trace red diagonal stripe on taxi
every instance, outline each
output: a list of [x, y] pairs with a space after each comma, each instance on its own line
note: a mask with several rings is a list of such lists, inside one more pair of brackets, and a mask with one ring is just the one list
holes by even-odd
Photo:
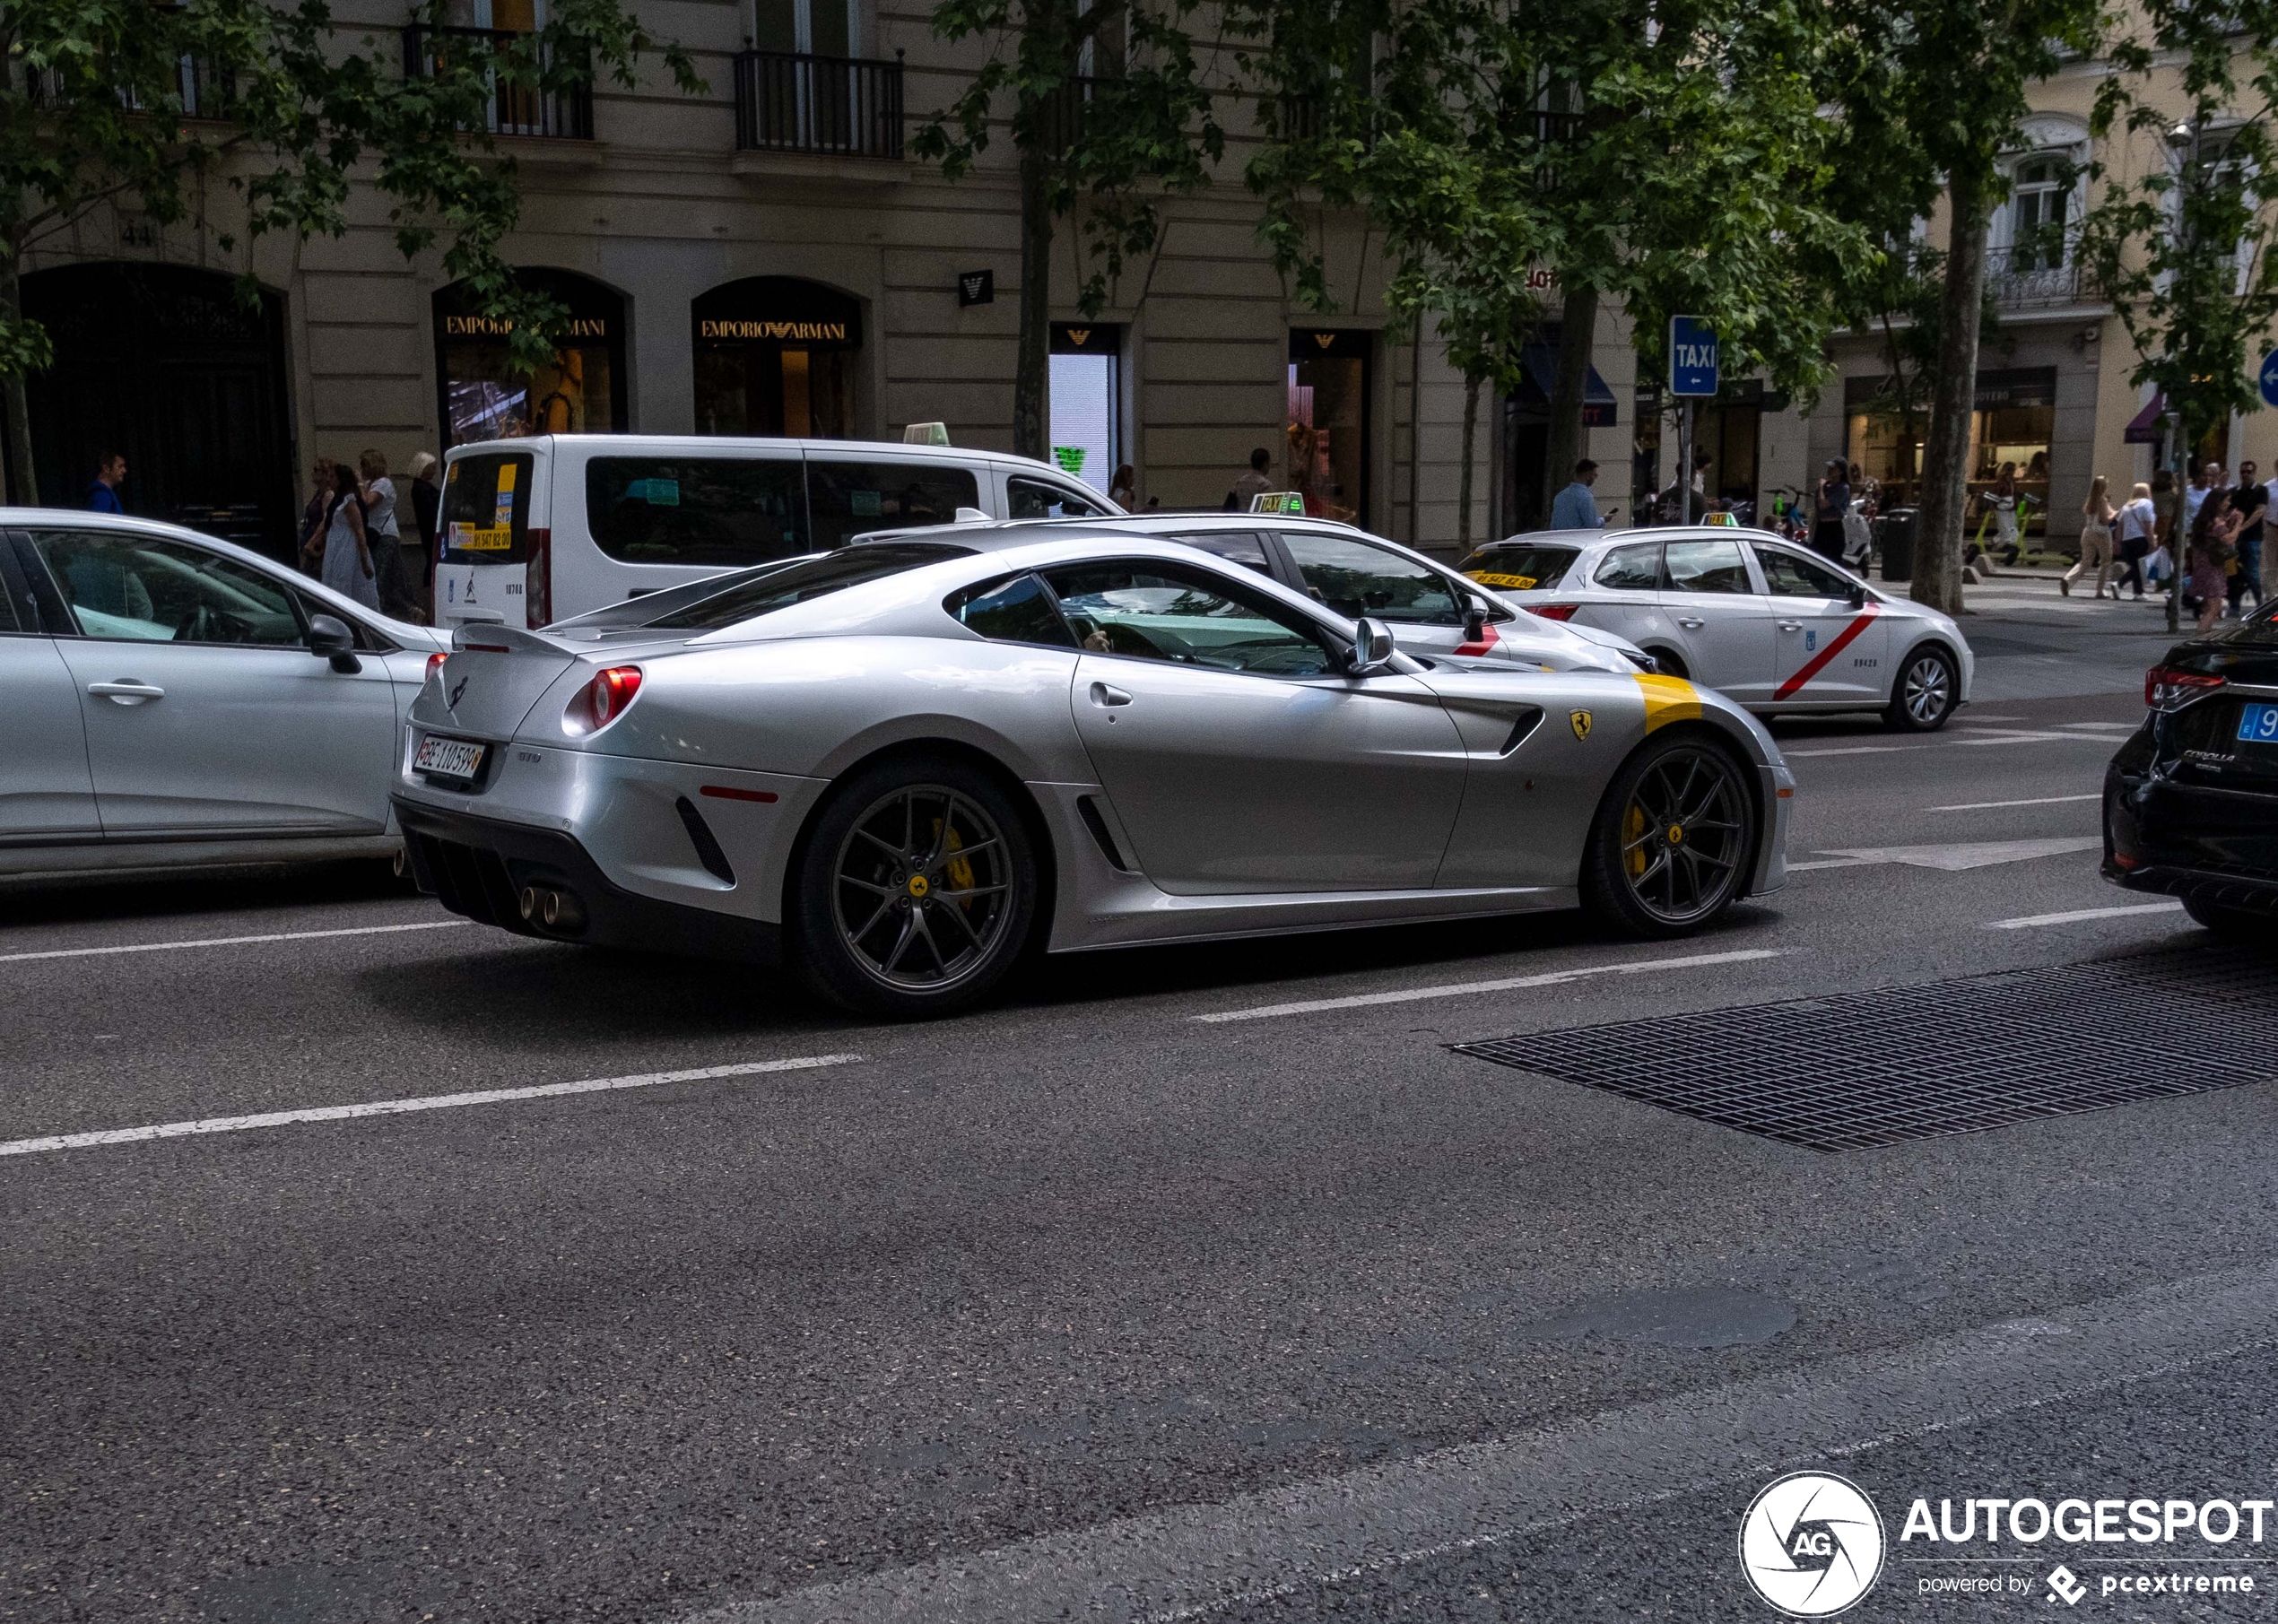
[[1804, 687], [1864, 630], [1869, 621], [1880, 610], [1871, 599], [1866, 606], [1850, 621], [1839, 634], [1776, 690], [1775, 699], [1784, 700]]

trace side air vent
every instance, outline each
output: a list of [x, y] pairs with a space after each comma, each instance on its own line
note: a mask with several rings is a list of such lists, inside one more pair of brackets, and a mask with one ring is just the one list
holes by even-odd
[[1109, 829], [1093, 797], [1088, 795], [1078, 797], [1077, 805], [1079, 815], [1103, 855], [1112, 866], [1122, 872], [1135, 872], [1126, 861]]
[[1541, 723], [1544, 713], [1539, 708], [1528, 707], [1524, 708], [1517, 717], [1512, 730], [1499, 751], [1499, 756], [1507, 757], [1516, 751], [1531, 734]]
[[676, 809], [702, 866], [725, 884], [732, 886], [735, 883], [735, 873], [722, 847], [694, 804], [684, 795], [676, 800]]

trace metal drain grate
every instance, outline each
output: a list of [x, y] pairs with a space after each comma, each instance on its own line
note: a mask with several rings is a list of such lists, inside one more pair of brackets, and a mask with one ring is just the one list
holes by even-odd
[[1848, 1151], [2246, 1084], [2278, 1077], [2278, 1054], [2253, 1054], [2249, 1042], [2222, 1037], [2252, 1029], [2241, 1004], [2278, 1011], [2278, 961], [2190, 951], [2170, 951], [2082, 963], [1456, 1045], [1456, 1051], [1618, 1094], [1703, 1120], [1820, 1151]]

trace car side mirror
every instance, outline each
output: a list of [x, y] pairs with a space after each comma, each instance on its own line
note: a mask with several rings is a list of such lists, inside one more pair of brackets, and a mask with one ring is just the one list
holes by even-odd
[[1355, 622], [1355, 641], [1349, 673], [1359, 678], [1380, 674], [1391, 669], [1391, 662], [1396, 647], [1392, 633], [1380, 621], [1364, 615]]
[[317, 614], [310, 617], [307, 635], [307, 644], [313, 655], [328, 658], [332, 670], [342, 674], [354, 674], [361, 672], [362, 664], [354, 652], [354, 635], [343, 621], [331, 615]]
[[1867, 592], [1865, 587], [1855, 583], [1850, 587], [1846, 595], [1848, 607], [1855, 612], [1863, 610], [1867, 601]]
[[1483, 640], [1487, 623], [1487, 614], [1484, 605], [1473, 599], [1468, 604], [1463, 624], [1464, 640], [1467, 643], [1476, 644]]

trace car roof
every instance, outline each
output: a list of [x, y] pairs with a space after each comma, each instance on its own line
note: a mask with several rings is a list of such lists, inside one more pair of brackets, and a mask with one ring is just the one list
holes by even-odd
[[746, 436], [671, 436], [590, 433], [532, 436], [465, 443], [450, 448], [449, 456], [512, 452], [541, 445], [548, 448], [604, 450], [616, 455], [720, 453], [725, 450], [766, 450], [843, 456], [852, 453], [941, 462], [960, 465], [985, 463], [1050, 473], [1061, 484], [1079, 483], [1050, 463], [991, 448], [928, 446], [898, 442]]
[[1676, 539], [1746, 539], [1750, 542], [1787, 545], [1787, 539], [1774, 533], [1752, 527], [1693, 525], [1639, 526], [1613, 530], [1544, 529], [1520, 533], [1482, 543], [1479, 551], [1503, 546], [1533, 545], [1564, 545], [1583, 548], [1607, 543], [1630, 543]]

